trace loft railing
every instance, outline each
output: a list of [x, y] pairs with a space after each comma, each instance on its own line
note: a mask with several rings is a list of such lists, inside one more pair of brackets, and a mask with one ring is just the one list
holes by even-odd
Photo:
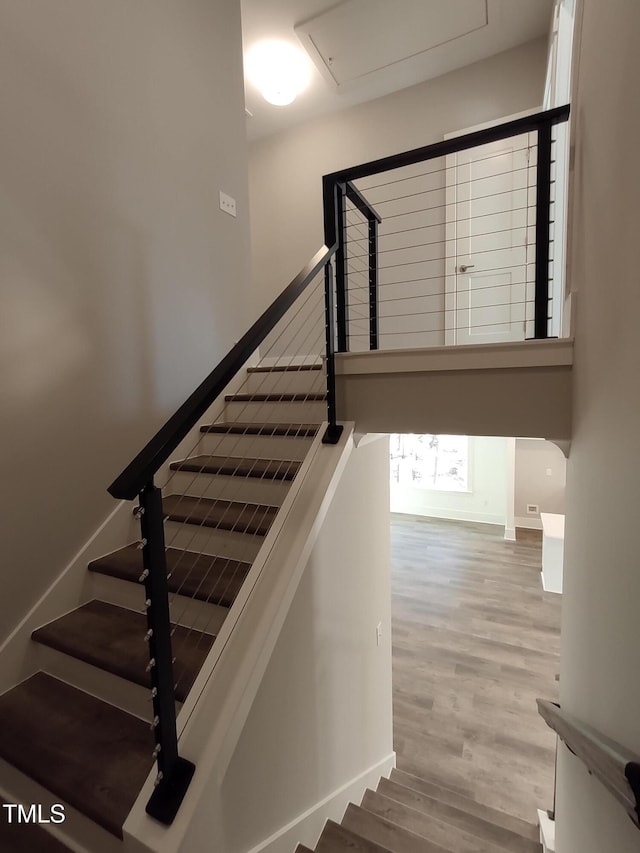
[[594, 775], [623, 807], [636, 826], [640, 828], [640, 757], [566, 712], [558, 705], [547, 700], [537, 699], [538, 711], [549, 727], [553, 729], [571, 752], [584, 763], [590, 774]]
[[557, 151], [552, 129], [569, 118], [568, 105], [326, 175], [323, 179], [325, 243], [339, 245], [336, 257], [336, 291], [338, 352], [549, 337], [551, 314], [560, 311], [560, 295], [554, 292], [554, 241], [564, 236], [555, 234], [555, 188], [565, 151]]
[[[210, 537], [217, 531], [253, 536], [256, 540], [248, 545], [249, 563], [255, 556], [274, 517], [273, 505], [237, 501], [236, 484], [219, 486], [206, 476], [195, 486], [199, 473], [232, 475], [242, 467], [243, 474], [262, 480], [267, 473], [275, 482], [294, 478], [293, 466], [274, 459], [241, 459], [232, 445], [233, 435], [207, 436], [224, 442], [223, 453], [212, 458], [198, 455], [199, 433], [192, 448], [185, 448], [186, 440], [212, 405], [252, 358], [253, 368], [233, 394], [234, 406], [243, 406], [234, 419], [243, 425], [238, 434], [256, 435], [256, 429], [243, 414], [249, 405], [267, 405], [267, 400], [324, 400], [325, 388], [313, 388], [309, 394], [291, 394], [287, 385], [293, 372], [313, 372], [326, 388], [328, 425], [322, 442], [335, 444], [343, 428], [336, 423], [334, 358], [336, 329], [333, 299], [333, 261], [337, 247], [323, 247], [109, 487], [112, 497], [140, 501], [134, 512], [141, 524], [142, 571], [139, 580], [144, 584], [148, 630], [149, 666], [153, 712], [151, 724], [156, 740], [154, 755], [158, 770], [154, 792], [145, 810], [164, 824], [172, 823], [194, 773], [194, 764], [179, 756], [176, 717], [176, 699], [183, 701], [195, 678], [186, 662], [205, 659], [215, 628], [203, 614], [201, 603], [219, 605], [228, 603], [231, 590], [238, 590], [247, 561], [215, 556]], [[187, 521], [191, 526], [189, 533], [168, 530], [165, 521]], [[268, 435], [277, 434], [281, 424], [271, 422]], [[312, 433], [303, 423], [292, 434]], [[184, 459], [168, 463], [178, 448]], [[215, 583], [208, 577], [215, 564]], [[193, 601], [193, 614], [184, 612]], [[286, 424], [286, 435], [291, 434], [291, 424]], [[269, 381], [268, 393], [260, 386]]]

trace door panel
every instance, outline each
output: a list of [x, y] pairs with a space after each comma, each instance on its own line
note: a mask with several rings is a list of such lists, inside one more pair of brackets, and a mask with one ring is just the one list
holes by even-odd
[[521, 340], [529, 334], [528, 321], [532, 311], [526, 301], [531, 298], [534, 275], [533, 237], [535, 232], [535, 152], [528, 133], [450, 156], [447, 165], [447, 291], [448, 343], [458, 344]]

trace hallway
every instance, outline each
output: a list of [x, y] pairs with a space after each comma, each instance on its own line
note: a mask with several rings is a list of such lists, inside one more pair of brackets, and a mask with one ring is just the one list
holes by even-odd
[[398, 769], [432, 780], [487, 805], [534, 823], [537, 808], [552, 808], [555, 737], [537, 714], [535, 698], [557, 699], [556, 675], [559, 671], [560, 596], [543, 593], [540, 581], [541, 537], [537, 532], [518, 530], [518, 543], [504, 542], [502, 527], [392, 514], [394, 741]]

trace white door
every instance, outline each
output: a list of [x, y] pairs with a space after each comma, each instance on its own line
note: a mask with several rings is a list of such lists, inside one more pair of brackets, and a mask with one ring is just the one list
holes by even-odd
[[525, 134], [455, 154], [447, 158], [446, 307], [446, 344], [462, 344], [522, 340], [532, 334], [535, 267], [535, 178], [536, 152], [531, 139], [536, 134]]

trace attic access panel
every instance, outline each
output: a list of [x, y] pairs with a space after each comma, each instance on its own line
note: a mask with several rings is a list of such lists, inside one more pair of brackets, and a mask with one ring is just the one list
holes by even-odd
[[325, 78], [340, 86], [391, 66], [467, 35], [488, 25], [488, 0], [345, 0], [339, 4], [295, 27], [296, 33], [307, 49], [311, 57]]

